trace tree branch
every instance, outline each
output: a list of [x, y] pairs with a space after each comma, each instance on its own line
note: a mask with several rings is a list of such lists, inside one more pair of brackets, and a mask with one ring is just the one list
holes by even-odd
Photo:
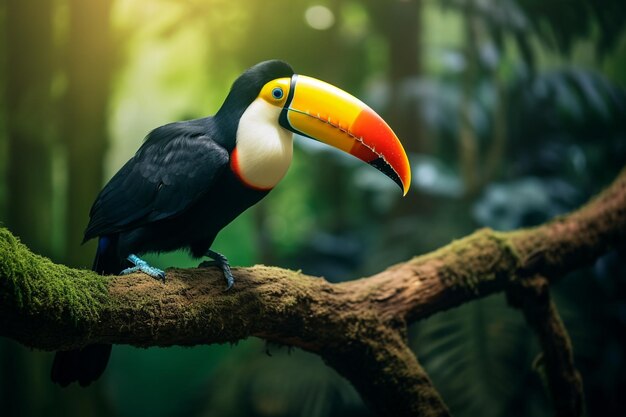
[[527, 321], [537, 335], [543, 354], [536, 363], [540, 367], [540, 371], [545, 370], [546, 383], [554, 403], [556, 417], [581, 417], [583, 410], [583, 391], [582, 380], [574, 365], [573, 352], [570, 339], [555, 305], [552, 301], [549, 293], [548, 280], [541, 276], [536, 276], [510, 288], [507, 293], [507, 297], [511, 305], [522, 310]]
[[224, 293], [221, 273], [214, 269], [171, 269], [167, 271], [167, 281], [163, 283], [141, 274], [107, 277], [58, 265], [32, 253], [5, 229], [0, 229], [0, 333], [31, 347], [49, 350], [74, 348], [93, 343], [111, 343], [150, 346], [190, 345], [232, 342], [251, 336], [300, 347], [320, 355], [354, 384], [366, 401], [381, 415], [448, 415], [447, 409], [405, 342], [406, 324], [433, 314], [508, 288], [511, 284], [537, 274], [554, 278], [594, 260], [614, 245], [625, 240], [626, 226], [626, 173], [622, 172], [610, 187], [580, 210], [539, 227], [504, 233], [484, 229], [431, 253], [394, 266], [374, 276], [337, 284], [289, 270], [262, 266], [233, 269], [237, 285], [230, 291]]

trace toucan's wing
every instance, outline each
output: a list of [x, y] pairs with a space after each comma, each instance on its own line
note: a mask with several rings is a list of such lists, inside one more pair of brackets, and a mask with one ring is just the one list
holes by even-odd
[[90, 212], [90, 222], [85, 233], [85, 241], [97, 236], [113, 233], [143, 224], [175, 216], [183, 212], [196, 200], [210, 189], [229, 162], [229, 152], [211, 138], [210, 124], [201, 129], [196, 125], [183, 122], [170, 124], [156, 129], [152, 132], [132, 159], [128, 161], [103, 189], [96, 200]]

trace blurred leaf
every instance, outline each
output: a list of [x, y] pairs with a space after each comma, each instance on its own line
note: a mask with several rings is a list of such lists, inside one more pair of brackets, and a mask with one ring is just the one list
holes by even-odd
[[535, 30], [545, 39], [554, 37], [559, 48], [565, 52], [569, 52], [574, 41], [583, 37], [592, 36], [596, 27], [600, 29], [600, 53], [605, 53], [615, 45], [625, 26], [626, 18], [626, 11], [621, 0], [572, 0], [556, 2], [547, 2], [539, 0], [519, 0], [520, 7], [529, 16], [533, 16]]
[[412, 155], [411, 157], [413, 176], [413, 184], [423, 192], [430, 194], [451, 198], [460, 198], [464, 191], [462, 182], [458, 174], [451, 170], [449, 166], [445, 164], [440, 160], [431, 156], [425, 155]]
[[[503, 416], [524, 415], [524, 406], [518, 408], [520, 390], [524, 391], [526, 399], [530, 390], [542, 390], [538, 378], [526, 380], [527, 376], [532, 378], [531, 362], [536, 351], [530, 331], [526, 326], [520, 313], [507, 306], [502, 295], [483, 299], [434, 316], [416, 325], [411, 338], [419, 358], [455, 416]], [[539, 412], [531, 415], [538, 416], [550, 414], [545, 403]]]
[[566, 212], [578, 202], [580, 198], [578, 191], [567, 183], [558, 179], [520, 178], [513, 182], [505, 184], [492, 184], [487, 187], [482, 198], [475, 203], [473, 211], [475, 219], [480, 225], [490, 227], [499, 230], [512, 230], [518, 228], [538, 225], [558, 215]]
[[204, 406], [197, 415], [206, 416], [236, 416], [299, 417], [366, 416], [370, 415], [361, 402], [359, 396], [351, 385], [323, 363], [319, 357], [302, 351], [269, 345], [265, 345], [265, 355], [262, 341], [255, 341], [252, 345], [256, 347], [243, 355], [232, 356], [223, 362], [202, 394]]

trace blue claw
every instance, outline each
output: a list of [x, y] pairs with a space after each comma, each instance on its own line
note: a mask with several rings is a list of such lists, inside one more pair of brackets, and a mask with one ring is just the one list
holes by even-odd
[[131, 253], [126, 259], [136, 266], [130, 267], [125, 269], [120, 272], [120, 275], [125, 275], [130, 274], [136, 272], [142, 272], [158, 280], [165, 281], [165, 272], [157, 268], [151, 266], [145, 261], [141, 259], [137, 256]]
[[203, 267], [216, 266], [222, 270], [227, 283], [226, 291], [230, 290], [234, 284], [234, 278], [229, 264], [227, 258], [223, 255], [217, 252], [211, 250], [207, 250], [206, 256], [212, 257], [213, 261], [205, 261], [200, 264], [199, 267]]

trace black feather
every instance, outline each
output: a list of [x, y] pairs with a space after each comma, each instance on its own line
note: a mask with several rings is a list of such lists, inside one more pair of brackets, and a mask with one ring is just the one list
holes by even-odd
[[[215, 181], [228, 165], [229, 157], [227, 151], [207, 135], [199, 135], [185, 121], [164, 126], [153, 131], [133, 158], [126, 163], [104, 188], [91, 209], [90, 222], [85, 233], [85, 241], [97, 236], [111, 234], [181, 214], [202, 195], [211, 189]], [[210, 134], [215, 125], [212, 120], [207, 118], [205, 134]]]
[[84, 387], [89, 385], [101, 376], [105, 369], [111, 353], [112, 348], [112, 344], [93, 344], [80, 349], [67, 351], [60, 351], [56, 352], [51, 371], [51, 380], [64, 388], [73, 382], [77, 382]]

